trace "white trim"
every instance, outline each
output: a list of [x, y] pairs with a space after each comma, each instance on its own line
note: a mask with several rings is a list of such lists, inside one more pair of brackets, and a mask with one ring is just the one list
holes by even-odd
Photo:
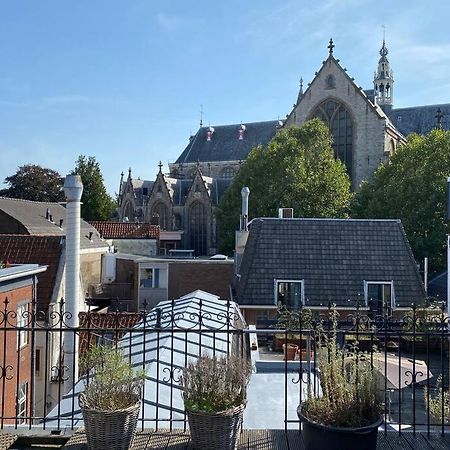
[[276, 307], [277, 305], [278, 283], [282, 282], [287, 283], [301, 283], [301, 294], [300, 303], [303, 308], [305, 305], [305, 298], [304, 291], [305, 283], [304, 279], [279, 279], [275, 278], [274, 281], [274, 303]]
[[388, 285], [388, 283], [391, 287], [391, 308], [393, 311], [396, 307], [395, 297], [394, 282], [393, 280], [379, 281], [364, 280], [364, 298], [366, 307], [369, 307], [368, 302], [368, 286], [369, 284], [374, 285]]
[[[26, 328], [27, 320], [24, 316], [24, 314], [30, 312], [28, 307], [32, 302], [29, 300], [24, 300], [17, 304], [16, 313], [16, 325], [18, 328], [22, 327]], [[20, 349], [24, 347], [28, 344], [28, 330], [17, 330], [17, 349]], [[25, 337], [22, 342], [21, 338], [22, 334]], [[22, 308], [23, 312], [19, 312]]]

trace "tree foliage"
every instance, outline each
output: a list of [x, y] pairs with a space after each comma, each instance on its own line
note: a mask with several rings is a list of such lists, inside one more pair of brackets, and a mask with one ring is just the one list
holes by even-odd
[[97, 220], [109, 220], [114, 211], [116, 205], [112, 197], [107, 192], [104, 183], [99, 164], [93, 156], [88, 157], [81, 155], [77, 159], [75, 170], [71, 173], [80, 175], [82, 179], [83, 185], [81, 215], [86, 221]]
[[450, 131], [434, 130], [425, 136], [413, 135], [409, 136], [407, 144], [401, 146], [391, 158], [389, 164], [384, 164], [379, 167], [370, 183], [365, 183], [353, 199], [352, 208], [352, 216], [362, 218], [397, 218], [401, 219], [416, 259], [420, 261], [427, 255], [430, 259], [430, 269], [439, 270], [445, 267], [446, 236], [448, 229], [446, 216], [447, 206], [447, 178], [450, 174]]
[[240, 190], [245, 186], [250, 187], [249, 210], [249, 217], [276, 217], [279, 207], [293, 207], [295, 217], [347, 217], [350, 200], [350, 181], [343, 163], [334, 158], [329, 130], [318, 118], [305, 123], [301, 128], [295, 127], [279, 131], [271, 142], [266, 146], [257, 146], [251, 152], [234, 179], [230, 188], [224, 195], [219, 205], [218, 215], [220, 247], [223, 252], [230, 252], [234, 245], [234, 234], [239, 224], [241, 197]]
[[5, 178], [5, 184], [9, 185], [6, 189], [0, 190], [0, 196], [36, 201], [49, 202], [55, 202], [64, 201], [64, 194], [62, 188], [63, 184], [63, 180], [60, 174], [54, 170], [31, 164], [27, 164], [19, 167], [15, 174]]

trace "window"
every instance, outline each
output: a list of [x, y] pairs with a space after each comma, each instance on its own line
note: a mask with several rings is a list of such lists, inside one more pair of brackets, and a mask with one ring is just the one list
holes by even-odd
[[17, 398], [17, 413], [18, 423], [24, 423], [27, 415], [27, 398], [28, 384], [26, 381], [25, 383], [21, 383], [18, 385]]
[[288, 309], [293, 310], [300, 310], [303, 304], [304, 290], [303, 288], [304, 284], [303, 280], [275, 280], [275, 304], [281, 303], [285, 305]]
[[[17, 307], [17, 328], [23, 328], [27, 327], [28, 304], [22, 304]], [[18, 348], [22, 347], [28, 343], [28, 330], [18, 330]]]
[[351, 176], [352, 172], [353, 158], [353, 123], [349, 112], [344, 105], [331, 99], [327, 99], [319, 105], [311, 116], [321, 119], [329, 128], [333, 138], [332, 148], [333, 147], [335, 157], [341, 160], [346, 166], [348, 174]]
[[37, 376], [40, 372], [41, 362], [41, 349], [36, 349], [35, 354], [35, 369]]
[[158, 268], [145, 268], [140, 270], [140, 287], [149, 288], [159, 288], [159, 281], [160, 269]]
[[334, 89], [335, 87], [335, 80], [334, 76], [330, 74], [326, 78], [326, 89]]
[[365, 281], [364, 291], [366, 304], [373, 315], [384, 315], [387, 313], [389, 316], [395, 304], [393, 282], [391, 281], [373, 282]]
[[153, 207], [151, 211], [151, 223], [154, 225], [159, 225], [161, 230], [170, 230], [170, 216], [168, 207], [163, 202], [157, 202]]
[[221, 172], [221, 178], [231, 179], [232, 178], [236, 175], [236, 171], [233, 167], [227, 166], [229, 167], [225, 167]]
[[189, 242], [190, 248], [194, 250], [196, 256], [207, 255], [207, 227], [208, 221], [206, 209], [204, 204], [196, 200], [189, 209]]

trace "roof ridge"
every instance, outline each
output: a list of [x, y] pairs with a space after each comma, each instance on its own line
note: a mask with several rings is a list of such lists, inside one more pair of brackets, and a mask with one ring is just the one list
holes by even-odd
[[262, 221], [267, 220], [290, 221], [334, 221], [339, 222], [337, 221], [348, 222], [390, 222], [401, 223], [401, 219], [366, 219], [362, 218], [358, 219], [354, 218], [319, 218], [321, 217], [316, 218], [308, 217], [302, 218], [296, 217], [298, 218], [289, 218], [267, 217], [257, 217], [251, 220], [256, 219]]

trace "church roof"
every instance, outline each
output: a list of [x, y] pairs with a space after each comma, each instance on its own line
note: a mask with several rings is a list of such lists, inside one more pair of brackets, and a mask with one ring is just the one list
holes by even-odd
[[389, 114], [391, 121], [398, 130], [405, 136], [412, 133], [422, 134], [426, 134], [437, 127], [437, 123], [436, 114], [439, 107], [443, 115], [442, 124], [443, 129], [448, 130], [450, 129], [450, 103], [442, 104], [419, 106], [393, 109]]
[[359, 299], [364, 302], [364, 281], [393, 281], [396, 306], [408, 306], [413, 302], [422, 303], [425, 298], [425, 291], [415, 261], [400, 220], [313, 219], [286, 219], [261, 218], [252, 220], [240, 270], [240, 280], [237, 286], [238, 303], [245, 305], [275, 305], [274, 290], [274, 280], [304, 280], [304, 294], [307, 306], [326, 306], [330, 300], [340, 306], [355, 306]]
[[[175, 163], [177, 164], [184, 163], [223, 161], [234, 161], [245, 160], [253, 147], [259, 144], [266, 145], [275, 135], [279, 121], [272, 121], [256, 122], [245, 124], [245, 129], [243, 135], [243, 139], [239, 139], [239, 131], [242, 124], [237, 124], [208, 127], [201, 127], [196, 134], [191, 138], [190, 142]], [[207, 133], [212, 130], [211, 138], [208, 142]]]

